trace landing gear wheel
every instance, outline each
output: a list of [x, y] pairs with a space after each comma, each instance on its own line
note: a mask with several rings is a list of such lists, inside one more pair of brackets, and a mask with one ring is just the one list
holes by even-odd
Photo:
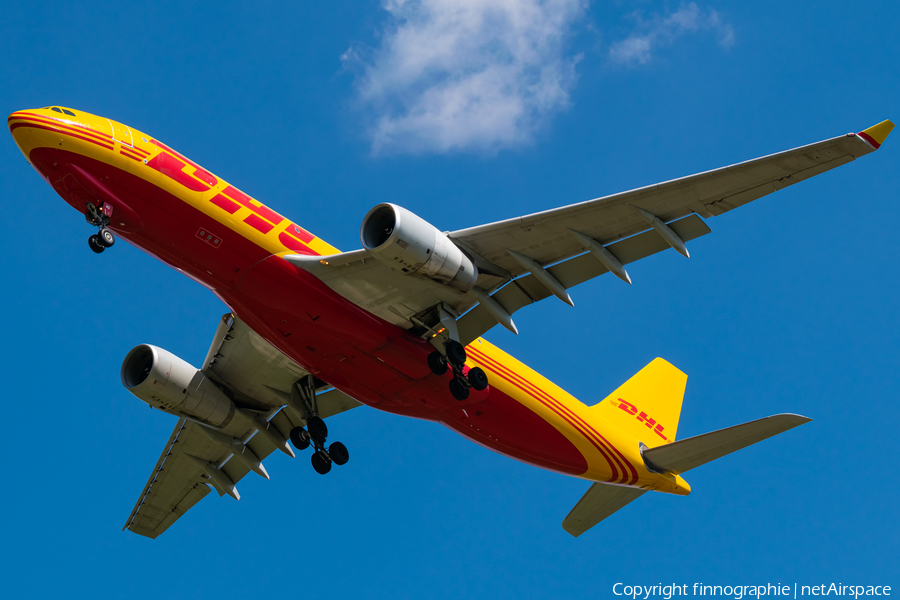
[[90, 236], [88, 241], [89, 245], [92, 251], [98, 254], [104, 251], [106, 247], [99, 241], [99, 236], [95, 234]]
[[447, 359], [451, 364], [461, 368], [464, 364], [467, 358], [465, 349], [461, 343], [452, 339], [445, 346]]
[[109, 247], [113, 246], [115, 242], [115, 238], [112, 232], [104, 228], [99, 231], [98, 238], [98, 242], [105, 247]]
[[478, 391], [484, 390], [488, 385], [488, 379], [483, 370], [479, 367], [474, 367], [469, 370], [467, 376], [468, 381], [472, 388]]
[[428, 355], [427, 361], [430, 369], [436, 375], [444, 375], [448, 370], [447, 360], [440, 352], [436, 351]]
[[340, 442], [333, 442], [328, 449], [328, 453], [334, 463], [340, 466], [346, 464], [349, 459], [349, 453], [345, 446]]
[[468, 386], [463, 383], [460, 378], [455, 378], [449, 382], [449, 388], [451, 393], [457, 400], [462, 401], [468, 399], [470, 392]]
[[315, 416], [311, 416], [307, 421], [307, 429], [310, 437], [315, 441], [322, 443], [325, 441], [328, 433], [327, 426], [322, 418]]
[[315, 452], [311, 458], [311, 463], [313, 467], [318, 473], [323, 475], [328, 473], [331, 469], [331, 462], [324, 456], [318, 452]]
[[304, 450], [310, 446], [310, 437], [307, 431], [302, 427], [293, 427], [289, 434], [290, 440], [293, 446], [299, 450]]

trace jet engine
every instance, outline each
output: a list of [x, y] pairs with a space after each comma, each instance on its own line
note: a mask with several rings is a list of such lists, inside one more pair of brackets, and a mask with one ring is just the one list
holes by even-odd
[[121, 379], [123, 384], [132, 394], [152, 407], [178, 416], [182, 416], [218, 428], [225, 427], [233, 418], [236, 406], [215, 384], [200, 371], [180, 358], [161, 348], [145, 344], [133, 348], [126, 356], [121, 367]]
[[363, 220], [360, 231], [360, 237], [363, 247], [379, 260], [395, 270], [427, 278], [466, 292], [474, 286], [478, 276], [478, 271], [473, 263], [447, 236], [432, 225], [411, 212], [397, 205], [385, 203], [373, 207]]

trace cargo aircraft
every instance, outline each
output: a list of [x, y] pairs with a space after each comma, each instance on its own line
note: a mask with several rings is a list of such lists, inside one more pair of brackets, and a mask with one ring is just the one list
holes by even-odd
[[250, 472], [269, 479], [263, 461], [276, 449], [294, 458], [294, 449], [310, 451], [312, 466], [322, 474], [350, 459], [346, 446], [329, 438], [324, 419], [363, 404], [388, 412], [438, 422], [481, 446], [526, 463], [593, 482], [563, 522], [563, 528], [576, 537], [649, 490], [680, 495], [691, 493], [682, 473], [811, 420], [795, 414], [780, 414], [683, 440], [676, 437], [687, 376], [662, 358], [653, 361], [599, 403], [588, 406], [481, 337], [497, 324], [517, 333], [512, 315], [523, 307], [551, 296], [572, 306], [568, 288], [608, 272], [630, 285], [627, 264], [670, 248], [688, 257], [686, 243], [710, 232], [705, 220], [876, 151], [894, 127], [890, 120], [854, 133], [718, 169], [564, 207], [446, 233], [406, 209], [386, 202], [371, 209], [361, 222], [361, 249], [343, 253], [153, 137], [114, 120], [59, 106], [13, 112], [7, 122], [16, 144], [39, 175], [97, 231], [88, 239], [90, 249], [101, 254], [123, 239], [211, 290], [231, 310], [220, 319], [208, 352], [199, 369], [162, 348], [142, 343], [127, 353], [121, 368], [121, 383], [142, 402], [179, 418], [124, 528], [155, 539], [212, 490], [239, 500], [237, 482]]

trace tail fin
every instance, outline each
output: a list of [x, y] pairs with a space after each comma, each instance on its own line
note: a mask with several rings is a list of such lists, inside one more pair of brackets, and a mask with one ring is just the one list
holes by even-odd
[[591, 408], [603, 418], [642, 442], [650, 449], [675, 440], [687, 379], [687, 375], [663, 359], [656, 358], [622, 385], [603, 401]]
[[809, 417], [793, 414], [779, 414], [678, 441], [662, 447], [652, 448], [642, 452], [645, 461], [662, 471], [679, 474], [778, 434], [811, 421]]

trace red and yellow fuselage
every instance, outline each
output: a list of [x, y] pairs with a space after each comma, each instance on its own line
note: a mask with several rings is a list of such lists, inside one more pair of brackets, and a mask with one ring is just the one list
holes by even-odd
[[315, 277], [282, 259], [287, 254], [329, 255], [338, 250], [147, 134], [102, 117], [59, 106], [15, 112], [7, 119], [11, 133], [27, 160], [66, 202], [83, 214], [88, 203], [111, 208], [109, 229], [123, 239], [209, 288], [258, 334], [311, 373], [363, 403], [385, 411], [439, 422], [488, 449], [533, 465], [586, 479], [686, 495], [691, 488], [678, 476], [649, 472], [641, 457], [637, 440], [598, 418], [597, 412], [482, 338], [467, 347], [469, 367], [480, 366], [488, 375], [490, 387], [457, 402], [446, 389], [450, 375], [432, 375], [425, 358], [434, 349], [430, 343], [374, 316], [337, 294]]

